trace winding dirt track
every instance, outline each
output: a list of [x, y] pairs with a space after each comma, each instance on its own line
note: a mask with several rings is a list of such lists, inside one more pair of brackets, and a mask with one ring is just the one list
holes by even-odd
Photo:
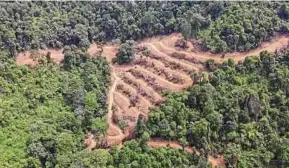
[[[263, 43], [259, 48], [245, 53], [241, 53], [235, 52], [226, 54], [225, 58], [221, 58], [222, 54], [215, 54], [199, 51], [195, 49], [192, 43], [188, 42], [189, 48], [185, 50], [173, 46], [177, 40], [182, 38], [181, 34], [175, 33], [167, 36], [160, 36], [152, 38], [148, 38], [138, 42], [138, 46], [144, 46], [150, 50], [150, 57], [145, 57], [141, 52], [137, 52], [136, 61], [129, 65], [123, 66], [112, 64], [112, 60], [116, 55], [119, 45], [115, 44], [108, 44], [101, 47], [93, 43], [87, 51], [92, 56], [98, 52], [102, 52], [102, 56], [104, 56], [110, 64], [111, 70], [112, 84], [107, 98], [108, 110], [107, 119], [109, 126], [107, 133], [107, 141], [109, 146], [120, 144], [126, 139], [130, 139], [134, 138], [134, 132], [138, 117], [142, 114], [146, 120], [150, 108], [159, 104], [166, 99], [162, 94], [163, 89], [175, 92], [181, 91], [194, 84], [189, 74], [191, 72], [202, 71], [205, 69], [198, 62], [213, 59], [217, 62], [221, 62], [231, 57], [236, 62], [241, 61], [248, 56], [257, 55], [262, 51], [266, 50], [270, 52], [286, 47], [288, 43], [289, 37], [284, 35], [277, 35], [271, 41]], [[25, 53], [21, 53], [17, 56], [16, 63], [20, 65], [27, 64], [34, 66], [38, 64], [38, 60], [31, 60], [29, 51]], [[181, 145], [176, 142], [171, 142], [160, 140], [153, 140], [148, 143], [150, 147], [165, 147], [169, 146], [173, 148], [182, 149]], [[60, 63], [64, 57], [61, 50], [40, 50], [40, 53], [45, 54], [51, 51], [51, 57], [55, 62]], [[208, 157], [209, 161], [215, 166], [224, 164], [222, 156], [218, 158]], [[186, 59], [174, 57], [173, 53], [183, 54]], [[94, 148], [96, 143], [89, 143], [88, 150]], [[192, 148], [186, 146], [185, 151], [189, 152], [193, 152]], [[125, 123], [123, 130], [119, 126], [120, 121]], [[195, 59], [198, 63], [193, 63], [187, 59]]]
[[[183, 148], [179, 143], [180, 142], [174, 141], [168, 141], [160, 139], [153, 139], [148, 142], [148, 146], [149, 146], [153, 148], [171, 148], [183, 150], [189, 153], [193, 153], [194, 152], [198, 155], [200, 155], [200, 153], [192, 148], [193, 147], [188, 146]], [[211, 163], [213, 167], [221, 166], [225, 167], [225, 164], [223, 156], [219, 155], [216, 157], [209, 156], [207, 161]]]
[[[112, 111], [113, 100], [114, 102], [113, 94], [115, 90], [117, 84], [120, 79], [113, 73], [112, 73], [113, 83], [109, 91], [108, 98], [107, 96], [108, 111], [107, 116], [107, 120], [109, 123], [109, 127], [107, 131], [108, 139], [108, 143], [117, 144], [121, 143], [123, 141], [119, 141], [124, 139], [124, 135], [121, 130], [112, 120], [113, 110]], [[115, 131], [118, 133], [115, 135], [110, 136], [111, 129], [113, 133]], [[112, 144], [107, 144], [110, 145]], [[113, 72], [113, 70], [111, 71]]]
[[[152, 38], [148, 38], [141, 41], [142, 42], [151, 44], [155, 44], [155, 47], [159, 49], [162, 52], [166, 54], [171, 54], [169, 53], [175, 52], [182, 53], [187, 55], [192, 56], [202, 61], [205, 61], [209, 59], [213, 59], [217, 62], [221, 62], [225, 60], [222, 58], [222, 54], [214, 54], [209, 52], [201, 51], [195, 48], [193, 44], [189, 42], [188, 44], [189, 48], [185, 50], [180, 50], [179, 48], [175, 48], [174, 45], [176, 41], [177, 40], [183, 37], [182, 36], [182, 35], [178, 33], [173, 33], [173, 34], [166, 36], [160, 36]], [[238, 52], [226, 53], [226, 55], [225, 59], [231, 58], [235, 60], [235, 62], [241, 61], [243, 60], [248, 56], [254, 56], [259, 55], [259, 53], [266, 50], [269, 52], [274, 52], [277, 48], [277, 50], [282, 48], [287, 47], [289, 38], [287, 35], [281, 34], [277, 34], [277, 35], [273, 37], [270, 41], [264, 42], [257, 48], [253, 50], [247, 51], [249, 52]]]

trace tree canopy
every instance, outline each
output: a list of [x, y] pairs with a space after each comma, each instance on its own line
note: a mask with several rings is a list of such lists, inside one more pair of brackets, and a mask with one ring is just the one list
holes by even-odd
[[121, 44], [118, 52], [116, 56], [116, 61], [120, 64], [125, 64], [129, 63], [134, 60], [135, 55], [134, 55], [135, 53], [134, 48], [135, 42], [131, 40], [127, 41], [125, 43]]
[[[0, 78], [0, 86], [1, 90], [0, 97], [0, 102], [1, 106], [0, 111], [1, 116], [0, 123], [1, 146], [2, 152], [0, 159], [0, 167], [28, 167], [33, 165], [37, 167], [41, 166], [48, 167], [53, 167], [64, 157], [66, 157], [75, 152], [83, 149], [83, 143], [84, 131], [93, 125], [96, 118], [102, 119], [106, 113], [106, 106], [105, 102], [106, 96], [106, 92], [109, 82], [109, 68], [107, 63], [102, 57], [97, 57], [92, 59], [88, 58], [77, 66], [71, 66], [71, 69], [65, 70], [53, 63], [47, 63], [39, 65], [35, 68], [31, 69], [26, 66], [17, 66], [14, 61], [5, 57], [6, 53], [1, 53], [1, 60], [0, 65], [1, 69]], [[98, 120], [97, 125], [106, 124], [106, 120]], [[100, 127], [105, 131], [107, 127]]]
[[13, 56], [18, 51], [41, 48], [61, 48], [67, 45], [74, 45], [83, 49], [87, 49], [90, 43], [111, 41], [116, 42], [124, 42], [127, 40], [136, 40], [155, 35], [159, 35], [168, 34], [174, 32], [181, 32], [186, 39], [194, 37], [198, 38], [202, 43], [202, 49], [206, 49], [214, 52], [241, 51], [246, 51], [256, 48], [264, 41], [270, 40], [276, 32], [288, 32], [288, 3], [278, 2], [264, 2], [260, 3], [256, 2], [136, 2], [129, 1], [125, 2], [12, 2], [0, 2], [1, 9], [0, 11], [2, 23], [0, 27], [0, 47], [9, 50]]
[[288, 163], [288, 144], [283, 144], [288, 141], [288, 135], [289, 131], [288, 126], [289, 122], [288, 111], [288, 80], [289, 76], [288, 65], [289, 51], [284, 53], [275, 55], [266, 52], [262, 52], [259, 57], [247, 57], [243, 63], [235, 65], [232, 59], [227, 61], [216, 67], [209, 75], [209, 80], [200, 81], [185, 92], [169, 94], [167, 102], [154, 109], [150, 114], [146, 128], [142, 128], [142, 132], [147, 131], [151, 136], [162, 137], [166, 139], [185, 141], [184, 139], [191, 145], [197, 147], [202, 153], [206, 154], [223, 153], [227, 162], [229, 167], [265, 167], [271, 164], [278, 166], [283, 166]]
[[[116, 61], [120, 64], [126, 64], [134, 60], [134, 50], [133, 41], [153, 36], [181, 32], [185, 39], [182, 46], [186, 47], [186, 41], [195, 38], [203, 51], [220, 52], [246, 51], [256, 48], [279, 33], [289, 33], [289, 11], [288, 2], [202, 2], [198, 1], [178, 2], [150, 1], [102, 2], [59, 2], [37, 1], [17, 2], [0, 2], [0, 167], [10, 168], [21, 167], [36, 168], [40, 167], [55, 168], [70, 167], [74, 168], [117, 167], [207, 167], [207, 162], [204, 156], [220, 153], [224, 155], [228, 167], [287, 167], [289, 162], [289, 98], [289, 51], [280, 52], [276, 50], [275, 55], [263, 51], [259, 57], [247, 57], [243, 63], [235, 64], [232, 58], [218, 65], [212, 59], [204, 63], [206, 72], [192, 74], [195, 84], [182, 93], [168, 93], [168, 100], [150, 112], [147, 125], [139, 120], [136, 131], [139, 141], [127, 141], [122, 149], [114, 148], [110, 150], [98, 149], [86, 153], [83, 140], [87, 130], [105, 132], [107, 128], [106, 116], [106, 95], [110, 82], [110, 69], [106, 60], [98, 55], [90, 58], [86, 52], [91, 43], [117, 42], [121, 44]], [[184, 146], [193, 145], [200, 151], [201, 157], [178, 150], [164, 148], [154, 149], [148, 147], [147, 142], [152, 136], [172, 140], [177, 140]], [[15, 58], [18, 52], [30, 50], [33, 56], [41, 58], [38, 65], [34, 67], [16, 65]], [[63, 64], [57, 65], [51, 61], [50, 54], [43, 56], [35, 51], [49, 48], [62, 48], [64, 52]]]

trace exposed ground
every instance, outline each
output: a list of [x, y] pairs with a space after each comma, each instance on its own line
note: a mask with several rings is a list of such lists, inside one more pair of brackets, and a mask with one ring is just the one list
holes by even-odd
[[[31, 58], [31, 52], [27, 51], [28, 52], [23, 52], [18, 54], [16, 58], [16, 63], [19, 65], [29, 65], [33, 67], [34, 66], [38, 64], [38, 61], [34, 59]], [[58, 63], [59, 65], [64, 58], [63, 51], [62, 49], [60, 50], [49, 49], [45, 50], [39, 50], [39, 53], [42, 55], [46, 55], [49, 51], [51, 55], [50, 55], [53, 60], [57, 63]]]
[[[188, 146], [183, 148], [179, 143], [180, 142], [174, 141], [168, 141], [160, 139], [152, 139], [152, 140], [148, 142], [148, 146], [155, 148], [171, 148], [183, 150], [189, 153], [197, 152], [196, 153], [198, 156], [200, 153], [192, 148], [193, 147]], [[216, 157], [209, 156], [207, 161], [211, 163], [213, 167], [221, 166], [225, 167], [225, 164], [224, 159], [222, 155], [219, 155]]]
[[[144, 39], [137, 44], [150, 50], [150, 56], [145, 56], [139, 51], [136, 55], [137, 58], [131, 65], [121, 66], [111, 63], [116, 54], [119, 46], [116, 44], [110, 44], [99, 46], [93, 43], [88, 50], [89, 55], [92, 55], [99, 51], [109, 62], [112, 70], [111, 73], [112, 79], [111, 88], [108, 94], [108, 101], [107, 99], [108, 109], [107, 120], [109, 124], [107, 132], [107, 141], [109, 146], [122, 143], [125, 139], [129, 139], [133, 138], [133, 134], [138, 118], [140, 114], [146, 118], [151, 107], [158, 105], [166, 100], [161, 91], [168, 90], [173, 92], [182, 90], [192, 85], [194, 81], [189, 77], [190, 72], [203, 71], [200, 61], [204, 61], [209, 59], [213, 59], [217, 62], [221, 62], [229, 58], [233, 58], [235, 62], [242, 61], [246, 56], [257, 55], [262, 51], [266, 50], [270, 52], [286, 47], [288, 43], [289, 37], [284, 35], [278, 35], [268, 42], [263, 43], [260, 47], [249, 52], [243, 53], [236, 52], [227, 54], [222, 59], [222, 54], [214, 54], [197, 50], [192, 43], [188, 43], [189, 48], [183, 49], [174, 47], [176, 41], [182, 38], [181, 34], [174, 33], [168, 36], [162, 36]], [[38, 63], [29, 57], [29, 51], [26, 54], [20, 53], [17, 57], [16, 63], [21, 65], [28, 64], [34, 66]], [[165, 147], [169, 144], [170, 147], [177, 148], [183, 148], [176, 142], [158, 141], [149, 141], [149, 146], [154, 147]], [[63, 58], [62, 50], [42, 50], [40, 52], [46, 54], [48, 51], [51, 52], [51, 58], [59, 64]], [[224, 165], [222, 157], [216, 158], [209, 157], [209, 161], [213, 163], [214, 166], [219, 165]], [[87, 140], [88, 150], [91, 150], [95, 145], [91, 140]], [[188, 147], [184, 149], [188, 152], [192, 152], [192, 148]], [[122, 130], [120, 126], [121, 122]]]

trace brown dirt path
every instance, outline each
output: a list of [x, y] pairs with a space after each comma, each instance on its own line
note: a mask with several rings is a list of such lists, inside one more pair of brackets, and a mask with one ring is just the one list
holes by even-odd
[[94, 141], [94, 136], [91, 132], [87, 132], [87, 134], [85, 138], [85, 143], [87, 147], [86, 150], [88, 151], [92, 151], [93, 147], [94, 149], [96, 145], [95, 139]]
[[[137, 90], [137, 89], [128, 83], [127, 83], [123, 81], [119, 82], [122, 84], [128, 89], [135, 95], [138, 95]], [[140, 103], [145, 105], [143, 106], [151, 107], [152, 105], [150, 101], [148, 100], [147, 99], [147, 98], [140, 95], [139, 96], [139, 101], [142, 102]]]
[[[221, 58], [222, 54], [214, 54], [209, 52], [201, 51], [197, 50], [199, 49], [194, 48], [194, 45], [190, 42], [188, 42], [189, 48], [186, 50], [175, 49], [174, 45], [175, 41], [182, 38], [182, 35], [179, 33], [174, 33], [168, 36], [160, 36], [156, 38], [152, 38], [147, 40], [154, 43], [158, 43], [162, 48], [162, 51], [168, 54], [173, 52], [177, 52], [186, 54], [195, 57], [200, 60], [205, 61], [209, 59], [213, 59], [217, 62], [220, 62], [225, 60]], [[236, 52], [228, 53], [224, 54], [226, 55], [225, 59], [232, 58], [236, 62], [244, 60], [247, 56], [255, 56], [259, 55], [260, 52], [267, 50], [267, 51], [272, 53], [273, 52], [277, 49], [281, 49], [282, 48], [287, 47], [289, 39], [288, 35], [280, 34], [275, 35], [270, 41], [264, 42], [261, 45], [261, 46], [255, 49], [251, 50], [247, 52]]]
[[[147, 45], [152, 47], [155, 50], [161, 51], [160, 54], [171, 54], [172, 52], [176, 52], [183, 53], [187, 55], [195, 57], [200, 60], [204, 61], [208, 59], [213, 59], [218, 62], [225, 60], [221, 58], [222, 54], [215, 54], [208, 52], [200, 51], [194, 48], [193, 44], [189, 42], [189, 48], [186, 50], [176, 49], [174, 46], [175, 41], [183, 37], [180, 33], [172, 33], [171, 35], [161, 36], [156, 36], [152, 38], [146, 38], [140, 41], [139, 40], [139, 44]], [[280, 34], [275, 35], [270, 41], [264, 42], [261, 45], [261, 46], [253, 50], [246, 52], [240, 52], [226, 53], [225, 59], [232, 58], [237, 62], [243, 59], [248, 56], [258, 55], [262, 51], [266, 50], [269, 52], [273, 52], [277, 49], [283, 48], [287, 46], [289, 39], [288, 35]], [[17, 55], [16, 60], [17, 65], [34, 65], [38, 64], [28, 57], [30, 56], [30, 52], [26, 51], [27, 52], [22, 52]], [[102, 55], [104, 55], [110, 62], [114, 55], [117, 51], [119, 44], [110, 43], [103, 46], [103, 50]], [[40, 53], [45, 54], [51, 51], [51, 58], [55, 60], [58, 64], [63, 60], [64, 56], [62, 53], [63, 50], [46, 49], [48, 50], [39, 50]], [[88, 52], [91, 56], [92, 55], [102, 50], [100, 48], [97, 44], [94, 43], [89, 47]], [[159, 49], [155, 46], [158, 45]], [[155, 45], [150, 45], [154, 43]]]
[[30, 58], [30, 54], [31, 56], [30, 52], [21, 52], [23, 53], [19, 53], [16, 58], [16, 64], [19, 65], [28, 65], [32, 67], [36, 66], [38, 63], [38, 62], [33, 60], [33, 59]]
[[165, 86], [165, 88], [167, 88], [171, 91], [181, 91], [185, 88], [191, 85], [192, 85], [192, 80], [190, 80], [190, 81], [186, 83], [181, 85], [177, 84], [174, 84], [174, 83], [167, 80], [162, 77], [157, 75], [153, 73], [152, 73], [146, 69], [142, 68], [144, 67], [137, 66], [137, 68], [136, 69], [144, 74], [146, 74], [146, 76], [150, 76], [155, 78], [157, 82], [163, 86]]
[[107, 132], [113, 132], [117, 131], [118, 133], [118, 135], [114, 136], [107, 135], [108, 145], [114, 144], [117, 143], [121, 143], [124, 138], [124, 134], [123, 134], [121, 129], [116, 125], [114, 124], [112, 116], [113, 114], [112, 108], [113, 102], [113, 94], [117, 84], [120, 79], [116, 76], [115, 75], [113, 69], [111, 72], [111, 75], [113, 79], [114, 80], [112, 85], [109, 91], [109, 93], [107, 99], [108, 108], [107, 119], [109, 127]]
[[[194, 70], [198, 71], [200, 68], [195, 65], [188, 62], [187, 62], [170, 57], [167, 53], [166, 53], [156, 47], [155, 44], [151, 43], [144, 43], [143, 45], [147, 46], [150, 50], [154, 52], [158, 55], [160, 55], [165, 58], [169, 61], [173, 62], [177, 62], [190, 69], [193, 71]], [[181, 51], [177, 51], [175, 52], [179, 52]], [[170, 52], [169, 54], [171, 54]]]
[[146, 88], [148, 93], [150, 93], [152, 98], [158, 100], [162, 99], [162, 96], [158, 93], [149, 85], [145, 82], [141, 80], [137, 79], [132, 75], [129, 73], [124, 73], [126, 74], [121, 74], [121, 78], [125, 77], [133, 81], [141, 88]]
[[[153, 139], [148, 142], [148, 146], [154, 148], [171, 148], [183, 150], [183, 148], [178, 141], [168, 141], [160, 139]], [[218, 166], [222, 166], [225, 167], [225, 164], [223, 156], [219, 155], [216, 158], [211, 156], [208, 157], [208, 162], [212, 164], [214, 168]], [[184, 148], [184, 151], [189, 153], [193, 153], [195, 151], [197, 155], [200, 155], [200, 153], [192, 148], [193, 147], [188, 146]]]
[[[121, 75], [127, 75], [136, 80], [145, 91], [150, 92], [154, 92], [152, 95], [164, 100], [165, 98], [162, 94], [160, 88], [166, 88], [171, 91], [181, 91], [192, 85], [193, 81], [189, 79], [189, 71], [203, 71], [204, 69], [201, 64], [193, 63], [180, 58], [172, 57], [172, 53], [184, 54], [186, 58], [194, 58], [198, 60], [205, 61], [209, 59], [213, 59], [217, 62], [221, 62], [229, 58], [235, 59], [235, 62], [241, 61], [248, 56], [257, 55], [262, 51], [274, 52], [275, 50], [287, 47], [289, 36], [278, 34], [270, 41], [262, 43], [262, 45], [256, 49], [246, 52], [239, 53], [241, 52], [226, 53], [225, 58], [221, 58], [223, 54], [214, 54], [197, 50], [191, 42], [188, 42], [189, 49], [181, 49], [174, 46], [175, 42], [183, 36], [178, 33], [174, 33], [166, 36], [158, 36], [151, 38], [147, 38], [138, 42], [138, 45], [145, 46], [149, 49], [152, 55], [145, 58], [150, 62], [154, 62], [156, 67], [152, 68], [148, 68], [138, 65], [127, 65], [121, 66], [116, 64], [112, 64], [112, 59], [115, 57], [119, 47], [119, 44], [113, 44], [109, 43], [101, 46], [92, 43], [87, 52], [92, 56], [99, 52], [106, 58], [110, 65], [111, 69], [112, 84], [107, 97], [108, 113], [106, 117], [108, 122], [107, 138], [108, 146], [120, 144], [126, 139], [132, 138], [139, 113], [147, 117], [148, 110], [153, 104], [152, 100], [143, 97], [139, 104], [131, 108], [130, 101], [123, 93], [116, 90], [118, 84], [124, 83]], [[32, 67], [37, 65], [38, 61], [30, 58], [31, 52], [27, 52], [23, 53], [19, 53], [15, 60], [18, 65], [31, 65]], [[160, 140], [153, 140], [149, 142], [149, 146], [154, 147], [164, 147], [169, 146], [178, 149], [182, 149], [181, 145], [177, 142], [171, 142]], [[50, 49], [46, 50], [39, 50], [39, 53], [46, 55], [49, 51], [51, 53], [50, 57], [57, 63], [60, 64], [64, 57], [62, 50], [55, 50]], [[118, 109], [118, 115], [127, 122], [127, 129], [121, 130], [118, 124], [113, 122], [113, 105], [116, 105]], [[176, 74], [185, 81], [183, 84], [174, 83], [162, 74], [155, 74], [159, 69], [163, 69], [166, 74]], [[96, 144], [93, 140], [93, 136], [88, 133], [86, 141], [88, 151], [94, 148]], [[215, 165], [224, 165], [222, 158], [217, 158], [208, 157], [209, 161]], [[125, 83], [129, 89], [134, 91], [134, 94], [136, 94], [135, 88], [132, 83]], [[139, 71], [138, 76], [133, 75], [130, 71], [136, 68]], [[190, 147], [186, 147], [185, 151], [190, 152], [194, 150]], [[137, 55], [141, 55], [140, 51]]]
[[[158, 72], [161, 73], [166, 73], [177, 76], [184, 80], [184, 83], [187, 83], [192, 82], [192, 78], [189, 75], [179, 71], [177, 71], [165, 66], [161, 61], [151, 59], [147, 58], [145, 59], [141, 59], [146, 61], [150, 64], [152, 64], [159, 68], [157, 69], [161, 69], [164, 71], [162, 72]], [[141, 67], [146, 68], [145, 66], [140, 65]], [[152, 69], [154, 69], [153, 67]]]

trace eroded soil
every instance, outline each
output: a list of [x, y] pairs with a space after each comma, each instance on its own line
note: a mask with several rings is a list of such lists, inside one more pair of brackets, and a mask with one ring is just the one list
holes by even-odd
[[[183, 90], [192, 85], [193, 82], [189, 75], [191, 72], [204, 71], [204, 67], [199, 63], [209, 59], [213, 59], [217, 62], [221, 62], [231, 57], [236, 62], [244, 60], [248, 56], [257, 55], [262, 51], [266, 50], [270, 52], [286, 47], [288, 43], [289, 37], [284, 35], [278, 35], [268, 42], [263, 43], [259, 48], [248, 52], [241, 52], [227, 53], [224, 58], [221, 54], [214, 54], [197, 50], [192, 43], [188, 44], [189, 48], [185, 49], [176, 48], [174, 45], [177, 40], [182, 38], [181, 34], [175, 33], [167, 36], [160, 36], [152, 38], [148, 38], [138, 42], [138, 46], [143, 46], [150, 50], [150, 56], [144, 56], [141, 52], [137, 52], [136, 60], [129, 65], [121, 66], [116, 64], [112, 64], [112, 60], [118, 51], [119, 45], [115, 44], [108, 44], [101, 46], [92, 44], [88, 50], [90, 56], [100, 51], [110, 64], [112, 81], [107, 101], [108, 107], [107, 119], [109, 126], [107, 133], [107, 141], [109, 146], [121, 144], [126, 139], [130, 139], [134, 138], [134, 132], [138, 117], [141, 115], [146, 118], [151, 108], [158, 105], [167, 99], [162, 94], [163, 89], [173, 92], [178, 92]], [[178, 142], [169, 142], [161, 140], [153, 140], [149, 142], [149, 146], [154, 147], [168, 147], [182, 149]], [[18, 65], [29, 64], [33, 66], [37, 65], [37, 61], [33, 60], [29, 57], [30, 52], [18, 54], [16, 61]], [[47, 52], [51, 52], [51, 57], [56, 63], [60, 63], [64, 57], [61, 50], [40, 50], [40, 53], [46, 54]], [[221, 155], [217, 158], [209, 157], [209, 161], [215, 166], [225, 164]], [[96, 144], [91, 137], [87, 142], [88, 150], [94, 148]], [[191, 147], [186, 147], [185, 151], [189, 152], [193, 151]], [[172, 53], [178, 53], [183, 55], [179, 58]], [[122, 122], [122, 129], [119, 127]]]

